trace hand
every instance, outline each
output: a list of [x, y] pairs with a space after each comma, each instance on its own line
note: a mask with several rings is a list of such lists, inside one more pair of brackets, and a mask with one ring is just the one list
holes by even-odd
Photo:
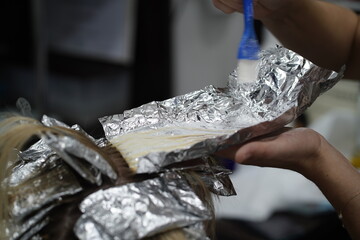
[[339, 155], [341, 159], [341, 154], [333, 147], [318, 133], [313, 130], [305, 128], [284, 128], [276, 133], [269, 136], [262, 137], [240, 146], [233, 147], [218, 153], [218, 155], [227, 157], [233, 159], [238, 163], [265, 167], [273, 167], [287, 169], [296, 171], [308, 177], [313, 174], [316, 174], [317, 169], [321, 170], [322, 166], [326, 160], [329, 153], [333, 156]]
[[[281, 10], [285, 10], [291, 7], [292, 7], [293, 3], [301, 1], [302, 0], [253, 0], [254, 10], [254, 16], [255, 18], [260, 20], [265, 18], [270, 15], [280, 11]], [[225, 13], [229, 14], [237, 11], [242, 13], [243, 11], [243, 5], [242, 0], [212, 0], [215, 7], [216, 7]]]

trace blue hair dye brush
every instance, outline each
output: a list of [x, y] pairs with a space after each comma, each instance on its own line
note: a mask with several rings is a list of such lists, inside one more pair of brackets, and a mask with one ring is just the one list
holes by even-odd
[[256, 80], [257, 76], [257, 67], [259, 56], [260, 48], [258, 40], [256, 35], [254, 26], [253, 9], [253, 0], [243, 0], [243, 6], [244, 12], [243, 10], [244, 20], [244, 30], [239, 46], [238, 52], [238, 56], [237, 73], [239, 82], [251, 82]]

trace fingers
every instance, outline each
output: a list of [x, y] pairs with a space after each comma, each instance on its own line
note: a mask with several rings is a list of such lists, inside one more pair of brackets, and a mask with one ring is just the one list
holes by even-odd
[[222, 0], [212, 0], [215, 7], [222, 11], [223, 12], [227, 14], [229, 14], [235, 12], [235, 9], [229, 6], [222, 2], [220, 1]]
[[[230, 159], [234, 159], [236, 162], [246, 164], [246, 160], [250, 158], [255, 159], [259, 156], [265, 155], [269, 156], [274, 154], [274, 149], [278, 147], [276, 142], [269, 145], [269, 142], [273, 141], [280, 137], [284, 133], [289, 131], [293, 128], [285, 127], [282, 128], [268, 134], [257, 137], [251, 140], [247, 143], [243, 143], [232, 146], [217, 152], [214, 154], [220, 157], [224, 157]], [[271, 152], [269, 153], [263, 152], [266, 150]]]
[[223, 158], [231, 159], [235, 159], [235, 155], [240, 146], [241, 145], [237, 145], [230, 147], [220, 151], [216, 152], [215, 155], [216, 155]]
[[251, 162], [251, 164], [254, 164], [254, 160], [255, 162], [257, 158], [258, 160], [258, 156], [266, 156], [266, 146], [268, 145], [262, 146], [261, 147], [261, 142], [251, 142], [246, 144], [240, 148], [238, 150], [235, 154], [235, 160], [237, 163], [246, 164], [247, 162]]
[[271, 134], [260, 137], [255, 140], [248, 143], [239, 148], [235, 155], [235, 161], [242, 164], [248, 164], [265, 167], [274, 167], [289, 168], [288, 164], [291, 164], [291, 161], [288, 161], [290, 156], [286, 156], [290, 153], [290, 155], [294, 152], [290, 151], [287, 151], [295, 147], [288, 144], [292, 141], [286, 136], [291, 128], [283, 128]]
[[218, 0], [222, 3], [236, 11], [242, 12], [243, 10], [243, 3], [242, 5], [243, 0]]

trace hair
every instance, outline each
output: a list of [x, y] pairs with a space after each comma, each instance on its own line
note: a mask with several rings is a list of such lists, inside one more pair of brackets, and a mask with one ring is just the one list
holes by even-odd
[[[103, 189], [118, 185], [145, 180], [151, 176], [143, 175], [137, 175], [131, 170], [119, 151], [110, 145], [103, 147], [99, 147], [85, 135], [78, 131], [63, 127], [57, 126], [48, 127], [33, 118], [12, 114], [3, 114], [0, 118], [0, 183], [4, 182], [16, 160], [18, 151], [24, 150], [36, 139], [47, 133], [58, 135], [70, 136], [77, 139], [81, 143], [95, 151], [103, 157], [110, 165], [117, 174], [117, 179], [113, 181], [103, 175], [103, 183], [99, 186], [90, 183], [79, 177], [77, 177], [84, 190], [74, 195], [62, 198], [61, 203], [51, 210], [48, 215], [50, 219], [48, 223], [39, 233], [43, 239], [58, 239], [60, 240], [77, 239], [73, 231], [74, 225], [81, 214], [78, 207], [81, 201], [88, 195], [100, 189]], [[185, 177], [194, 191], [208, 208], [214, 217], [214, 212], [211, 194], [197, 173], [190, 171], [183, 171]], [[5, 184], [1, 184], [0, 201], [0, 239], [6, 239], [4, 223], [9, 219], [8, 205], [9, 201], [8, 188]], [[166, 232], [145, 239], [158, 240], [186, 239], [184, 232], [180, 228]], [[204, 221], [204, 226], [208, 236], [212, 238], [214, 235], [214, 221]], [[22, 187], [27, 182], [18, 187]]]

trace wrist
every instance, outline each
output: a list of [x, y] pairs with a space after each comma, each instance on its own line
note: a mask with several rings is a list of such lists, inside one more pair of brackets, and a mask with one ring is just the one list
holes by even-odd
[[353, 183], [360, 182], [360, 176], [358, 171], [353, 167], [348, 159], [328, 142], [325, 138], [320, 135], [321, 139], [321, 143], [316, 153], [313, 158], [310, 158], [301, 165], [299, 172], [318, 186], [321, 191], [325, 194], [335, 208], [341, 212], [346, 210], [342, 209], [348, 204], [348, 201], [360, 191], [360, 187]]
[[305, 160], [300, 163], [299, 172], [310, 180], [316, 183], [323, 181], [323, 179], [330, 177], [334, 170], [336, 171], [337, 167], [342, 166], [346, 166], [350, 165], [348, 160], [336, 149], [320, 134], [316, 133], [318, 138], [319, 143], [317, 147], [309, 158]]

